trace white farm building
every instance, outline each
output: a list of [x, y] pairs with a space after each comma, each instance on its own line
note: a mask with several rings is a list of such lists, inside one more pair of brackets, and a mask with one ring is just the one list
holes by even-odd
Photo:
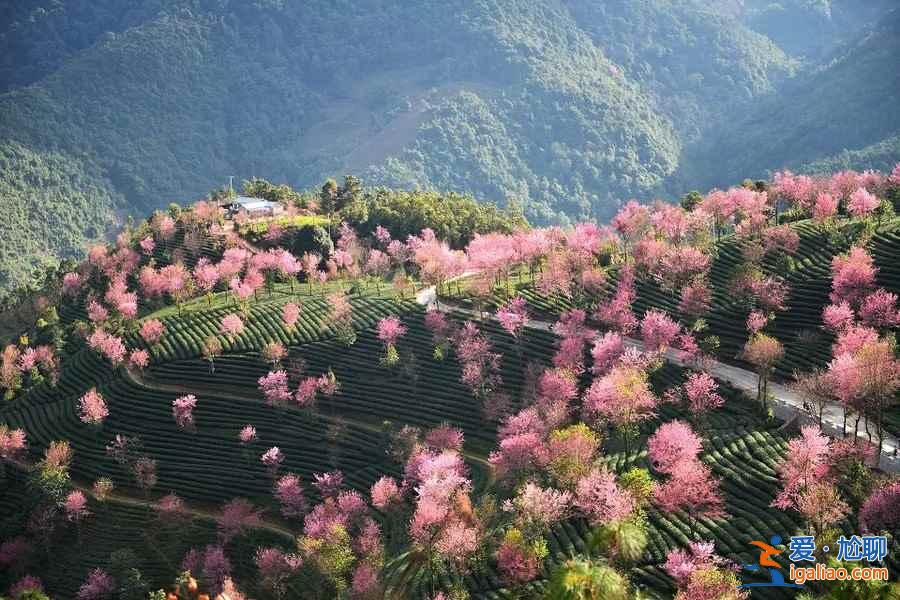
[[225, 207], [229, 216], [233, 216], [239, 213], [243, 213], [252, 218], [274, 216], [282, 213], [284, 209], [280, 203], [274, 202], [259, 198], [240, 196], [236, 197]]

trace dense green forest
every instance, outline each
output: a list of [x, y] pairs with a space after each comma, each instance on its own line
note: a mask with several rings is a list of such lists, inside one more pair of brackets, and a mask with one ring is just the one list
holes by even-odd
[[[812, 162], [814, 171], [829, 172], [847, 160], [850, 166], [865, 168], [886, 168], [898, 161], [896, 137], [900, 129], [900, 71], [897, 67], [900, 56], [900, 8], [893, 11], [853, 43], [840, 47], [819, 67], [799, 76], [785, 85], [779, 93], [761, 101], [741, 119], [737, 119], [711, 136], [685, 164], [691, 172], [686, 179], [719, 185], [746, 172], [754, 174], [783, 167], [797, 168]], [[720, 170], [714, 177], [704, 166], [714, 160]]]
[[[0, 6], [0, 143], [4, 147], [0, 198], [10, 217], [0, 223], [2, 288], [26, 282], [34, 266], [78, 251], [84, 239], [103, 234], [118, 208], [143, 214], [176, 199], [199, 197], [228, 179], [259, 176], [303, 190], [345, 173], [362, 174], [365, 185], [452, 190], [503, 204], [513, 199], [535, 223], [564, 223], [585, 218], [607, 219], [622, 200], [726, 182], [733, 172], [758, 176], [789, 161], [801, 165], [855, 151], [855, 166], [866, 167], [871, 147], [897, 134], [897, 71], [883, 72], [895, 52], [897, 12], [886, 0], [749, 1], [671, 0], [593, 2], [588, 0], [308, 1], [157, 0], [1, 1]], [[752, 106], [785, 107], [768, 121]], [[879, 153], [878, 166], [896, 156], [895, 143]], [[821, 120], [835, 108], [841, 118]], [[43, 212], [55, 212], [52, 228]], [[50, 192], [44, 179], [53, 170]]]
[[80, 257], [88, 240], [97, 238], [105, 234], [105, 227], [112, 222], [111, 207], [122, 202], [104, 182], [95, 165], [55, 152], [36, 153], [16, 143], [0, 143], [0, 195], [4, 211], [0, 233], [0, 290], [54, 263], [54, 257]]

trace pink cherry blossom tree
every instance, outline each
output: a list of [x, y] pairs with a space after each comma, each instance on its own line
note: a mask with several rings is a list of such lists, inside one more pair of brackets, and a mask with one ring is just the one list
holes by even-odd
[[[287, 579], [302, 566], [302, 558], [295, 554], [287, 554], [277, 548], [258, 548], [255, 555], [255, 562], [258, 570], [261, 585], [277, 599], [285, 596]], [[223, 589], [223, 594], [216, 598], [222, 598], [225, 593]], [[230, 595], [226, 597], [230, 600], [234, 597]]]
[[808, 208], [813, 201], [818, 186], [815, 180], [811, 177], [804, 175], [799, 175], [795, 174], [790, 171], [784, 171], [774, 173], [771, 189], [773, 195], [779, 199], [802, 208]]
[[[865, 501], [859, 511], [859, 520], [864, 530], [872, 533], [881, 532], [890, 532], [894, 533], [900, 530], [900, 482], [895, 481], [884, 484], [877, 488]], [[898, 177], [898, 185], [900, 185], [900, 165], [898, 165], [897, 173]]]
[[568, 370], [573, 373], [581, 373], [584, 369], [584, 354], [585, 344], [594, 339], [596, 332], [586, 325], [587, 315], [583, 309], [571, 309], [561, 314], [559, 320], [553, 325], [553, 332], [562, 338], [557, 351], [553, 358], [554, 367]]
[[696, 319], [708, 312], [712, 299], [712, 294], [705, 279], [698, 279], [687, 285], [682, 288], [678, 309], [682, 313], [687, 316]]
[[282, 515], [288, 518], [294, 518], [302, 516], [307, 511], [307, 503], [303, 491], [302, 485], [298, 476], [294, 474], [288, 474], [279, 478], [275, 483], [273, 492], [279, 504]]
[[617, 332], [613, 331], [609, 331], [596, 339], [593, 346], [591, 353], [593, 364], [591, 371], [596, 375], [602, 375], [606, 373], [617, 363], [619, 359], [625, 352], [625, 347], [623, 337]]
[[115, 583], [112, 577], [104, 570], [99, 568], [95, 568], [89, 573], [87, 578], [77, 591], [77, 600], [103, 600], [111, 596], [115, 588]]
[[765, 254], [778, 253], [782, 253], [786, 255], [793, 255], [797, 253], [800, 243], [800, 239], [799, 234], [788, 224], [778, 226], [770, 227], [762, 232], [763, 245]]
[[334, 332], [336, 339], [348, 346], [355, 344], [357, 338], [353, 323], [353, 308], [347, 296], [342, 291], [338, 291], [326, 296], [330, 307], [330, 319], [323, 323], [323, 328], [329, 328]]
[[710, 410], [718, 408], [724, 405], [724, 400], [718, 392], [719, 388], [718, 384], [708, 373], [702, 372], [696, 372], [689, 375], [683, 387], [688, 406], [692, 413], [697, 414], [702, 414]]
[[433, 358], [436, 360], [443, 360], [449, 348], [450, 341], [453, 336], [452, 326], [443, 312], [436, 310], [430, 310], [426, 312], [424, 320], [425, 327], [431, 332], [434, 349], [433, 350]]
[[193, 411], [196, 407], [197, 401], [196, 395], [190, 394], [175, 399], [172, 403], [172, 410], [177, 426], [182, 429], [193, 429], [194, 425], [194, 420]]
[[680, 326], [667, 315], [663, 312], [655, 309], [650, 309], [644, 316], [641, 322], [640, 330], [645, 350], [649, 352], [664, 352], [672, 343], [680, 331]]
[[251, 529], [259, 527], [261, 522], [260, 511], [249, 501], [243, 498], [235, 498], [224, 505], [217, 521], [219, 539], [226, 544], [235, 537], [246, 534]]
[[682, 509], [694, 518], [701, 516], [712, 518], [718, 518], [724, 515], [724, 499], [719, 489], [719, 481], [713, 477], [710, 468], [698, 460], [692, 460], [679, 463], [673, 466], [668, 479], [663, 483], [656, 486], [654, 490], [654, 500], [661, 510], [671, 512]]
[[273, 446], [263, 453], [260, 460], [267, 469], [272, 477], [274, 477], [284, 460], [284, 455], [277, 446]]
[[388, 367], [393, 367], [399, 360], [399, 355], [396, 348], [396, 343], [402, 336], [406, 334], [407, 329], [398, 317], [394, 316], [389, 316], [380, 320], [377, 325], [377, 334], [384, 346], [384, 355], [381, 360], [382, 364]]
[[127, 351], [124, 343], [122, 339], [101, 329], [97, 329], [88, 337], [88, 345], [93, 349], [108, 359], [113, 366], [118, 366], [123, 362], [127, 355]]
[[140, 330], [140, 334], [143, 339], [148, 345], [152, 346], [159, 343], [165, 332], [165, 326], [159, 319], [148, 319], [142, 323]]
[[629, 200], [619, 211], [614, 217], [611, 222], [614, 229], [622, 236], [623, 242], [623, 249], [627, 255], [629, 244], [641, 236], [650, 225], [650, 215], [648, 207], [642, 205], [634, 200]]
[[258, 379], [258, 386], [270, 406], [280, 407], [285, 405], [292, 399], [292, 394], [289, 388], [288, 377], [287, 372], [283, 370], [271, 371]]
[[295, 327], [301, 312], [301, 307], [297, 303], [289, 302], [282, 307], [282, 319], [285, 325], [288, 329], [292, 329]]
[[826, 530], [839, 522], [850, 513], [850, 507], [841, 497], [837, 486], [833, 483], [822, 481], [818, 481], [811, 484], [800, 496], [797, 503], [797, 510], [801, 514], [814, 535], [818, 536], [823, 534]]
[[748, 591], [738, 589], [739, 580], [733, 571], [735, 567], [721, 557], [716, 555], [713, 542], [691, 542], [686, 549], [676, 549], [669, 552], [663, 569], [676, 581], [678, 589], [675, 600], [747, 600], [751, 597]]
[[67, 495], [63, 505], [67, 519], [72, 522], [79, 523], [89, 516], [88, 503], [86, 496], [81, 490], [73, 490]]
[[755, 335], [765, 328], [769, 321], [769, 316], [761, 311], [753, 309], [749, 314], [746, 323], [747, 328], [751, 335]]
[[832, 195], [826, 192], [820, 192], [817, 196], [812, 211], [814, 219], [819, 222], [824, 222], [836, 215], [839, 203], [839, 199]]
[[864, 218], [871, 214], [876, 209], [880, 203], [877, 197], [864, 188], [859, 188], [851, 194], [847, 207], [849, 212], [855, 217], [860, 218]]
[[844, 301], [838, 304], [832, 304], [827, 306], [823, 309], [822, 318], [825, 327], [834, 332], [841, 332], [854, 324], [856, 316], [852, 308], [848, 302]]
[[5, 424], [0, 424], [0, 460], [7, 460], [14, 459], [26, 450], [27, 446], [26, 435], [25, 431], [21, 429], [11, 429]]
[[647, 445], [648, 455], [654, 468], [661, 473], [671, 474], [677, 465], [683, 462], [696, 460], [702, 446], [701, 438], [696, 435], [688, 424], [679, 420], [675, 420], [662, 424], [648, 440]]
[[267, 362], [271, 363], [274, 370], [280, 365], [282, 360], [287, 356], [287, 352], [284, 346], [281, 342], [273, 341], [265, 344], [260, 352], [260, 356]]
[[243, 427], [239, 432], [238, 437], [241, 444], [246, 445], [251, 443], [257, 440], [257, 433], [256, 428], [248, 424]]
[[190, 515], [184, 500], [172, 492], [159, 499], [153, 507], [161, 524], [179, 527], [184, 526]]
[[483, 402], [489, 397], [493, 390], [500, 386], [502, 382], [500, 374], [500, 355], [492, 351], [490, 342], [471, 321], [467, 321], [456, 336], [456, 353], [461, 365], [461, 380], [472, 392], [474, 396]]
[[382, 511], [387, 511], [394, 505], [402, 500], [402, 491], [394, 478], [387, 476], [383, 476], [375, 482], [371, 488], [370, 493], [373, 506]]
[[88, 302], [86, 311], [89, 320], [95, 324], [101, 324], [109, 318], [109, 311], [100, 303], [94, 299], [93, 299]]
[[209, 363], [210, 374], [215, 372], [215, 359], [221, 355], [223, 350], [221, 341], [214, 335], [205, 337], [201, 344], [201, 354], [205, 360]]
[[863, 323], [872, 327], [881, 328], [885, 328], [894, 327], [900, 324], [900, 312], [897, 305], [897, 295], [882, 288], [879, 289], [865, 297], [860, 304], [859, 311], [860, 319]]
[[803, 515], [816, 536], [822, 534], [826, 528], [838, 522], [850, 509], [840, 497], [836, 486], [830, 458], [831, 450], [829, 441], [814, 425], [801, 428], [801, 435], [788, 443], [788, 451], [778, 469], [779, 476], [784, 486], [771, 505], [783, 509], [793, 509]]
[[232, 313], [223, 317], [220, 323], [220, 331], [227, 336], [232, 343], [244, 330], [244, 324], [240, 317], [236, 314]]
[[562, 297], [570, 297], [573, 277], [573, 266], [569, 254], [563, 251], [554, 251], [549, 254], [542, 271], [538, 273], [535, 286], [538, 291], [545, 296], [551, 296], [555, 299]]
[[832, 259], [832, 291], [830, 295], [832, 303], [839, 304], [845, 301], [855, 307], [864, 297], [874, 291], [875, 279], [877, 272], [873, 259], [862, 246], [854, 246], [847, 254], [836, 256]]
[[147, 350], [139, 349], [133, 349], [129, 354], [129, 366], [142, 370], [148, 366], [150, 361], [150, 357]]
[[524, 298], [520, 297], [515, 297], [497, 310], [496, 317], [504, 330], [518, 340], [525, 327], [528, 323], [527, 304]]
[[131, 465], [131, 470], [138, 488], [142, 490], [145, 495], [149, 495], [150, 491], [155, 487], [158, 481], [157, 461], [145, 456], [136, 459]]
[[857, 324], [852, 324], [839, 331], [832, 347], [832, 355], [835, 357], [845, 354], [855, 355], [861, 349], [866, 345], [875, 343], [879, 340], [878, 332], [873, 328]]
[[619, 486], [613, 474], [602, 468], [595, 468], [577, 482], [574, 494], [573, 505], [593, 524], [597, 525], [627, 519], [634, 511], [636, 507], [634, 499], [630, 493]]
[[797, 509], [799, 498], [806, 489], [815, 482], [827, 478], [829, 474], [829, 441], [820, 431], [818, 427], [806, 426], [801, 429], [801, 435], [788, 442], [788, 450], [783, 461], [778, 468], [779, 476], [783, 483], [783, 488], [771, 505], [783, 509]]
[[320, 383], [319, 378], [312, 376], [302, 378], [294, 395], [295, 402], [302, 408], [308, 408], [312, 407], [320, 387]]
[[629, 265], [622, 268], [616, 290], [613, 296], [605, 302], [600, 304], [595, 314], [596, 319], [610, 328], [627, 335], [637, 326], [638, 322], [632, 310], [632, 304], [636, 298], [634, 269]]
[[211, 306], [212, 298], [212, 293], [218, 283], [221, 279], [221, 274], [218, 266], [210, 262], [206, 257], [202, 257], [197, 263], [193, 270], [193, 277], [198, 290], [206, 294], [208, 306]]
[[100, 426], [109, 414], [107, 405], [102, 395], [94, 388], [92, 388], [78, 400], [79, 412], [79, 417], [82, 422], [91, 425]]
[[900, 388], [900, 360], [896, 356], [896, 343], [892, 337], [886, 337], [875, 342], [866, 344], [855, 355], [857, 365], [860, 369], [859, 377], [861, 382], [861, 397], [865, 401], [864, 408], [867, 415], [866, 430], [869, 431], [869, 421], [874, 419], [878, 441], [877, 454], [879, 465], [885, 436], [884, 423], [885, 417], [897, 403], [897, 392]]
[[632, 367], [620, 366], [613, 368], [610, 372], [594, 381], [585, 393], [583, 400], [583, 409], [587, 417], [594, 420], [603, 420], [613, 425], [622, 433], [627, 453], [630, 439], [636, 432], [638, 425], [654, 415], [657, 400], [650, 388], [647, 375], [644, 371]]

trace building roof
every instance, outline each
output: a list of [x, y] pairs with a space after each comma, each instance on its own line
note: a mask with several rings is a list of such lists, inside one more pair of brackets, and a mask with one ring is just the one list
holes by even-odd
[[249, 211], [274, 208], [280, 205], [278, 203], [258, 198], [239, 196], [232, 200], [232, 204]]

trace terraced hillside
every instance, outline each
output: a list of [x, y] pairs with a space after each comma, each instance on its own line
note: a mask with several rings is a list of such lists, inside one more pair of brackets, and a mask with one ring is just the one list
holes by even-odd
[[[783, 379], [827, 364], [815, 402], [838, 400], [868, 433], [872, 424], [900, 429], [893, 396], [900, 386], [900, 365], [891, 334], [900, 318], [895, 293], [900, 290], [900, 222], [887, 207], [900, 190], [893, 175], [843, 173], [814, 182], [784, 174], [765, 192], [762, 184], [713, 192], [690, 208], [629, 203], [608, 229], [589, 222], [569, 229], [474, 229], [463, 237], [464, 251], [426, 227], [396, 238], [376, 221], [359, 230], [340, 220], [316, 233], [319, 254], [283, 241], [278, 223], [256, 223], [247, 237], [235, 232], [213, 201], [156, 214], [68, 270], [34, 305], [35, 322], [0, 354], [0, 456], [2, 467], [0, 536], [0, 590], [36, 572], [54, 597], [100, 600], [109, 570], [121, 598], [144, 600], [151, 590], [173, 591], [182, 600], [201, 600], [172, 581], [193, 577], [218, 600], [230, 574], [246, 594], [264, 600], [304, 597], [376, 600], [441, 598], [438, 592], [488, 599], [554, 598], [581, 567], [614, 583], [623, 600], [639, 597], [695, 600], [693, 589], [712, 578], [729, 591], [761, 577], [729, 566], [757, 560], [750, 541], [813, 532], [824, 539], [893, 528], [889, 507], [897, 484], [890, 434], [882, 454], [862, 443], [826, 438], [810, 414], [784, 424], [766, 407], [766, 376]], [[837, 190], [858, 186], [839, 201], [820, 190], [816, 218], [777, 225], [776, 206], [795, 189]], [[674, 358], [674, 350], [692, 350], [688, 331], [726, 362], [758, 367], [758, 375], [710, 361]], [[684, 290], [709, 292], [709, 302], [686, 303]], [[734, 212], [723, 228], [715, 211], [728, 200]], [[786, 214], [793, 218], [812, 209], [798, 200]], [[756, 344], [763, 347], [744, 364], [738, 354]], [[791, 595], [769, 590], [753, 597], [780, 599]], [[878, 563], [898, 568], [896, 551]], [[780, 281], [790, 290], [781, 303]]]
[[[159, 462], [159, 481], [151, 498], [174, 491], [194, 508], [212, 514], [232, 496], [244, 497], [267, 509], [266, 518], [282, 524], [270, 494], [270, 481], [257, 457], [265, 448], [277, 444], [287, 457], [282, 467], [310, 481], [313, 474], [339, 468], [350, 487], [365, 493], [380, 474], [401, 475], [386, 453], [391, 423], [432, 427], [446, 422], [466, 431], [465, 457], [479, 488], [488, 481], [487, 454], [494, 442], [495, 425], [481, 418], [477, 404], [459, 380], [459, 366], [455, 359], [431, 360], [431, 336], [422, 323], [423, 310], [410, 301], [362, 296], [354, 301], [359, 341], [349, 350], [321, 331], [325, 310], [322, 299], [305, 296], [302, 324], [289, 332], [275, 316], [283, 298], [279, 293], [254, 305], [246, 330], [215, 364], [215, 373], [199, 355], [198, 342], [213, 331], [225, 308], [202, 310], [164, 318], [170, 334], [153, 352], [153, 364], [142, 374], [122, 368], [115, 371], [88, 349], [80, 349], [68, 363], [55, 390], [39, 389], [5, 406], [0, 417], [11, 426], [24, 427], [30, 434], [32, 460], [37, 460], [51, 440], [70, 439], [76, 455], [72, 470], [75, 480], [87, 484], [104, 475], [113, 476], [120, 496], [107, 502], [96, 519], [76, 533], [70, 530], [54, 543], [71, 549], [56, 556], [61, 566], [53, 583], [70, 593], [92, 564], [102, 563], [110, 550], [128, 546], [140, 554], [146, 576], [163, 586], [173, 558], [189, 546], [215, 539], [209, 519], [197, 518], [190, 532], [174, 540], [146, 539], [155, 517], [129, 474], [105, 455], [104, 448], [115, 434], [141, 437], [145, 453]], [[785, 436], [762, 423], [747, 400], [731, 391], [725, 409], [712, 415], [704, 459], [723, 480], [729, 519], [715, 520], [665, 515], [651, 508], [648, 552], [633, 573], [638, 583], [660, 593], [673, 587], [661, 568], [668, 551], [695, 538], [714, 539], [721, 554], [749, 559], [744, 542], [778, 531], [788, 535], [801, 527], [796, 518], [768, 507], [778, 488], [775, 469], [785, 450]], [[276, 409], [265, 404], [255, 381], [269, 369], [257, 354], [264, 342], [279, 340], [290, 345], [290, 360], [305, 363], [307, 373], [318, 374], [332, 368], [342, 387], [314, 413], [295, 408]], [[539, 330], [528, 331], [520, 347], [495, 324], [482, 323], [496, 349], [503, 351], [503, 388], [514, 399], [523, 395], [527, 363], [547, 364], [553, 353], [554, 335]], [[410, 331], [398, 346], [404, 364], [392, 371], [379, 366], [380, 343], [371, 329], [377, 319], [388, 314], [400, 314]], [[101, 431], [85, 427], [76, 416], [75, 401], [89, 385], [96, 385], [109, 402], [110, 414]], [[549, 546], [557, 561], [584, 549], [589, 527], [585, 521], [575, 518], [554, 529]], [[179, 431], [171, 416], [171, 400], [189, 392], [197, 395], [196, 432]], [[468, 579], [478, 598], [512, 598], [497, 575], [489, 570], [473, 572]], [[648, 464], [645, 449], [626, 453], [611, 440], [606, 453], [608, 465], [617, 472]], [[668, 366], [654, 374], [654, 386], [659, 393], [684, 379], [680, 369]], [[267, 541], [291, 547], [290, 539], [263, 530], [240, 542], [248, 547]], [[260, 441], [248, 448], [237, 440], [237, 431], [247, 422], [256, 425]], [[3, 496], [11, 515], [18, 514], [22, 500], [9, 493]], [[670, 407], [661, 415], [664, 420], [686, 415]], [[78, 552], [76, 541], [94, 551]], [[22, 477], [10, 469], [14, 483]]]

